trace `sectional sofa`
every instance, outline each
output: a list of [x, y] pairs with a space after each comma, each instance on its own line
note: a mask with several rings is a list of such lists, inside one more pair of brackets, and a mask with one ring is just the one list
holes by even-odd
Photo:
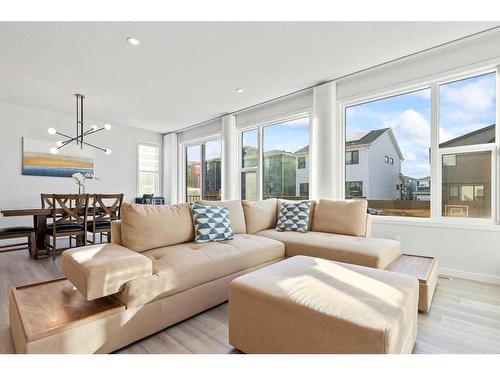
[[[370, 217], [366, 213], [366, 200], [340, 201], [321, 200], [312, 204], [308, 233], [278, 232], [274, 229], [281, 203], [277, 198], [257, 202], [237, 201], [223, 201], [214, 203], [228, 208], [234, 239], [222, 242], [194, 243], [195, 233], [189, 204], [158, 206], [124, 204], [121, 211], [121, 221], [112, 224], [112, 243], [67, 250], [62, 255], [62, 272], [87, 301], [98, 301], [105, 297], [119, 301], [123, 308], [113, 313], [29, 342], [21, 333], [21, 319], [18, 315], [12, 295], [10, 310], [13, 335], [17, 352], [104, 353], [114, 351], [227, 300], [229, 283], [237, 277], [296, 255], [312, 256], [367, 267], [383, 269], [401, 255], [399, 241], [370, 238]], [[200, 201], [201, 205], [215, 202]]]

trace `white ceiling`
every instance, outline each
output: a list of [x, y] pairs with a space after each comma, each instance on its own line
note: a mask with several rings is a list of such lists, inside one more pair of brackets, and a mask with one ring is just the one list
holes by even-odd
[[[498, 23], [456, 22], [421, 23], [401, 22], [259, 22], [108, 22], [60, 23], [0, 22], [0, 100], [74, 115], [74, 92], [86, 93], [86, 116], [112, 122], [162, 132], [168, 132], [292, 92], [305, 87], [424, 49], [498, 25]], [[143, 43], [134, 48], [125, 41], [128, 36], [137, 36]], [[236, 93], [235, 88], [244, 87], [244, 93]]]

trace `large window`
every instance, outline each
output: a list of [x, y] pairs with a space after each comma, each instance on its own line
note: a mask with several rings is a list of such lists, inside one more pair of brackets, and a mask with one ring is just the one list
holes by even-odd
[[345, 111], [346, 140], [345, 145], [345, 198], [363, 197], [368, 199], [370, 213], [378, 215], [430, 217], [430, 168], [429, 151], [431, 144], [431, 134], [430, 117], [431, 113], [430, 89], [425, 89], [348, 107]]
[[137, 179], [138, 183], [138, 195], [149, 194], [160, 195], [160, 147], [157, 145], [143, 143], [139, 143], [137, 152], [138, 156], [138, 175]]
[[492, 180], [493, 156], [495, 148], [496, 98], [496, 77], [495, 72], [448, 83], [439, 86], [439, 152], [441, 156], [442, 193], [441, 202], [441, 216], [468, 218], [492, 218]]
[[[489, 219], [495, 218], [494, 193], [495, 189], [497, 140], [496, 135], [496, 72], [442, 82], [430, 82], [428, 88], [362, 103], [353, 103], [345, 107], [345, 198], [363, 197], [368, 200], [370, 213], [378, 215], [393, 216], [431, 217], [431, 207], [434, 217], [474, 218]], [[434, 101], [436, 117], [431, 116], [431, 105]]]
[[273, 197], [295, 200], [308, 199], [309, 195], [309, 118], [305, 117], [247, 130], [241, 133], [241, 199], [254, 200], [261, 198], [265, 199]]
[[201, 199], [214, 200], [221, 200], [221, 139], [216, 139], [199, 144], [186, 147], [186, 202], [194, 202]]

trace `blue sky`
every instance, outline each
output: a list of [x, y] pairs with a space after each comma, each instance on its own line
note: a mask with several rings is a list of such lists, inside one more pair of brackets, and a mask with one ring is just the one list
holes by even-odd
[[[350, 133], [390, 127], [394, 133], [405, 159], [402, 163], [402, 172], [406, 175], [413, 177], [422, 177], [430, 175], [430, 167], [428, 157], [428, 150], [430, 146], [430, 88], [418, 91], [346, 108], [346, 132]], [[440, 143], [486, 126], [495, 123], [495, 74], [493, 73], [447, 84], [440, 87], [439, 96], [440, 104], [439, 108], [440, 120]]]

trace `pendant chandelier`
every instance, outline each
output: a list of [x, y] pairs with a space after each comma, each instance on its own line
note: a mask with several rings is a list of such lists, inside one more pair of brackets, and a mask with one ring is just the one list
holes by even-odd
[[64, 137], [65, 139], [56, 143], [57, 147], [50, 147], [50, 153], [54, 154], [58, 154], [60, 149], [75, 142], [82, 150], [84, 145], [89, 146], [102, 151], [107, 155], [111, 155], [111, 150], [99, 147], [86, 141], [86, 137], [90, 136], [103, 130], [107, 131], [111, 130], [111, 125], [106, 123], [101, 129], [97, 125], [93, 125], [88, 129], [84, 131], [84, 101], [85, 95], [81, 94], [75, 94], [76, 100], [76, 136], [72, 137], [57, 131], [56, 129], [52, 127], [47, 130], [50, 135], [58, 135]]

